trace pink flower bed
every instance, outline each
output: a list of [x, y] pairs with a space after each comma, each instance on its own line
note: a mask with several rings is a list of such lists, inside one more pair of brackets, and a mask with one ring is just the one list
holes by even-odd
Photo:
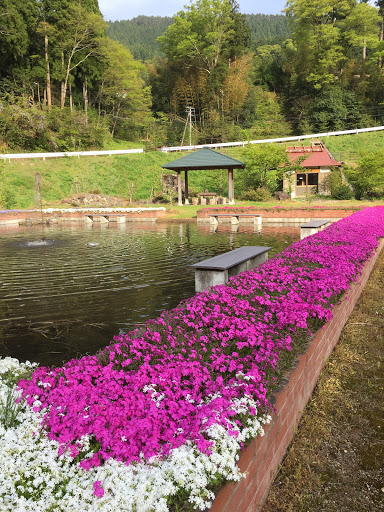
[[[245, 395], [253, 398], [261, 411], [270, 408], [268, 391], [283, 353], [292, 349], [297, 338], [310, 335], [311, 325], [317, 328], [332, 317], [332, 307], [358, 276], [360, 269], [378, 245], [378, 239], [384, 236], [384, 207], [366, 208], [336, 223], [319, 233], [294, 244], [255, 270], [245, 272], [233, 278], [224, 286], [217, 286], [209, 292], [200, 293], [127, 335], [116, 336], [113, 343], [99, 354], [71, 361], [59, 368], [37, 368], [31, 380], [20, 380], [19, 385], [28, 404], [45, 413], [44, 424], [48, 437], [59, 442], [61, 451], [66, 450], [86, 469], [99, 465], [111, 457], [128, 464], [136, 460], [147, 460], [153, 456], [166, 456], [172, 449], [192, 440], [202, 452], [209, 453], [210, 445], [205, 431], [214, 423], [224, 425], [234, 436], [233, 421], [240, 427], [246, 423], [247, 417], [236, 412], [235, 400]], [[94, 441], [94, 455], [90, 458], [82, 458], [80, 438], [86, 434]], [[256, 410], [251, 407], [248, 415], [256, 415]], [[102, 493], [96, 481], [95, 493]]]

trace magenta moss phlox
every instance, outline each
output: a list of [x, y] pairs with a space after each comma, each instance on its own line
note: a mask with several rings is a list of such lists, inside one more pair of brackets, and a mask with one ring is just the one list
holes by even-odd
[[[240, 427], [247, 420], [243, 415], [238, 415], [234, 405], [237, 399], [245, 395], [253, 398], [261, 410], [269, 407], [267, 392], [269, 383], [266, 376], [278, 367], [281, 353], [291, 349], [294, 338], [303, 333], [310, 334], [308, 319], [316, 319], [325, 324], [332, 316], [332, 309], [339, 295], [348, 290], [351, 282], [356, 281], [363, 265], [377, 247], [379, 238], [384, 236], [384, 207], [374, 207], [354, 214], [332, 225], [322, 232], [294, 244], [255, 270], [245, 272], [208, 292], [200, 293], [127, 335], [116, 336], [113, 343], [97, 356], [88, 356], [70, 362], [59, 368], [38, 368], [30, 380], [21, 380], [19, 385], [30, 406], [45, 413], [43, 425], [50, 439], [56, 440], [86, 469], [97, 466], [112, 457], [128, 464], [136, 460], [147, 460], [154, 456], [165, 456], [172, 449], [192, 440], [202, 452], [209, 453], [210, 445], [206, 433], [207, 428], [214, 423], [223, 425], [235, 436], [234, 423]], [[96, 445], [92, 458], [81, 459], [81, 436], [89, 436]], [[94, 492], [101, 495], [102, 489], [97, 486]], [[254, 415], [258, 412], [251, 407], [249, 414]]]

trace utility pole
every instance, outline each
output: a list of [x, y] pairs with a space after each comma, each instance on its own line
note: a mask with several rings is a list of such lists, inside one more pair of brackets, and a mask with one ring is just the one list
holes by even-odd
[[185, 135], [188, 124], [189, 126], [189, 144], [191, 147], [192, 143], [192, 116], [194, 119], [195, 115], [195, 109], [192, 107], [186, 107], [187, 117], [185, 125], [181, 143], [181, 146], [183, 146], [184, 140]]

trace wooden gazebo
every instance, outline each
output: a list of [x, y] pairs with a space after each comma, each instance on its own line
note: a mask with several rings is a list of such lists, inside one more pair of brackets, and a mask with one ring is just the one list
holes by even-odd
[[228, 169], [228, 194], [229, 204], [234, 204], [234, 187], [233, 170], [237, 168], [241, 169], [245, 168], [245, 163], [207, 148], [202, 149], [194, 152], [162, 166], [165, 169], [177, 171], [178, 177], [178, 204], [182, 205], [181, 171], [185, 171], [185, 204], [189, 204], [188, 195], [188, 171], [197, 170]]

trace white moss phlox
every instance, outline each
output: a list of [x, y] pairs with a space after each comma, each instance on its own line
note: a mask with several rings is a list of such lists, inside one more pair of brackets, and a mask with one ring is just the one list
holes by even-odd
[[[207, 488], [213, 479], [220, 477], [235, 481], [243, 477], [236, 464], [241, 443], [259, 434], [263, 434], [262, 423], [269, 422], [271, 417], [249, 418], [247, 427], [241, 430], [237, 438], [230, 436], [222, 426], [214, 425], [207, 432], [214, 443], [211, 455], [200, 453], [192, 442], [176, 449], [164, 460], [153, 458], [145, 463], [127, 465], [112, 459], [100, 467], [85, 471], [67, 454], [58, 457], [58, 443], [48, 440], [41, 429], [42, 416], [23, 404], [18, 418], [19, 424], [7, 430], [0, 424], [0, 512], [91, 512], [95, 511], [110, 512], [132, 512], [164, 512], [168, 511], [167, 500], [181, 489], [186, 491], [195, 509], [202, 510], [210, 506], [215, 495]], [[14, 358], [0, 359], [0, 407], [10, 386], [5, 377], [10, 371], [21, 376], [35, 366], [30, 363], [20, 363]], [[249, 406], [255, 406], [249, 398], [238, 399], [236, 406], [238, 413], [245, 412]], [[101, 498], [93, 495], [95, 481], [100, 481], [105, 492]], [[92, 456], [88, 438], [81, 438], [83, 451], [89, 451], [88, 456]]]

